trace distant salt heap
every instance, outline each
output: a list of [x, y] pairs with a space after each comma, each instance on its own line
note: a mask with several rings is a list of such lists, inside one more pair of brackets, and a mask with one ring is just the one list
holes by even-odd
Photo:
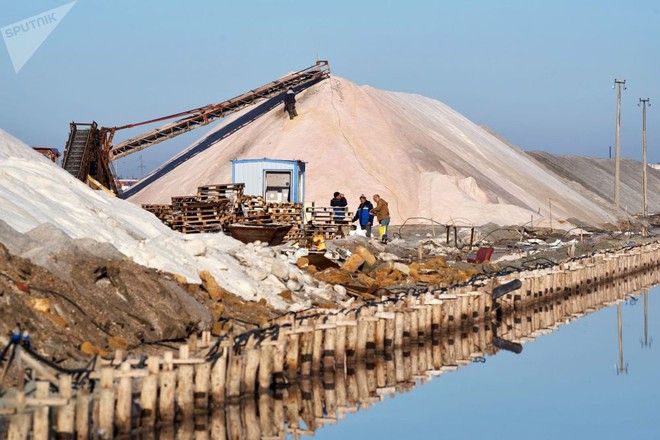
[[[138, 203], [169, 203], [171, 196], [194, 194], [198, 186], [231, 181], [231, 159], [254, 158], [300, 159], [307, 162], [306, 199], [322, 205], [328, 204], [334, 190], [345, 192], [352, 210], [357, 206], [359, 194], [379, 194], [389, 202], [394, 222], [399, 223], [410, 217], [426, 217], [443, 223], [476, 224], [496, 223], [502, 225], [533, 223], [548, 225], [550, 204], [555, 222], [575, 218], [592, 225], [615, 221], [606, 208], [579, 193], [521, 151], [508, 145], [439, 101], [417, 95], [383, 91], [368, 86], [360, 87], [344, 79], [333, 76], [298, 95], [298, 118], [289, 121], [278, 107], [257, 120], [180, 164], [171, 161], [162, 168], [175, 168], [150, 183], [138, 184], [139, 190], [129, 200]], [[230, 118], [189, 148], [196, 150], [232, 119]]]
[[[182, 235], [166, 227], [152, 214], [131, 203], [91, 189], [17, 139], [0, 129], [0, 219], [19, 232], [25, 233], [42, 224], [51, 224], [72, 238], [88, 238], [115, 246], [120, 252], [142, 265], [185, 277], [190, 282], [200, 282], [199, 272], [208, 270], [223, 288], [247, 299], [254, 300], [265, 299], [277, 308], [299, 308], [309, 304], [309, 299], [314, 298], [336, 301], [341, 299], [336, 292], [288, 262], [285, 256], [277, 254], [272, 248], [244, 244], [222, 234]], [[290, 305], [277, 294], [290, 289], [298, 304]], [[0, 237], [0, 242], [8, 242], [11, 237]]]

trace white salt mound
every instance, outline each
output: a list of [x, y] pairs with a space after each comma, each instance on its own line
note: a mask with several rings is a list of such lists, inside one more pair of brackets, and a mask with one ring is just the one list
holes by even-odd
[[[247, 246], [222, 234], [183, 235], [166, 227], [152, 214], [131, 203], [91, 189], [17, 139], [0, 129], [0, 219], [19, 232], [26, 233], [43, 224], [51, 224], [71, 238], [86, 238], [113, 245], [120, 252], [141, 265], [183, 276], [190, 282], [200, 282], [199, 271], [207, 270], [214, 275], [220, 285], [231, 292], [252, 300], [267, 299], [274, 307], [283, 308], [289, 306], [277, 294], [285, 290], [288, 278], [295, 279], [300, 285], [298, 291], [292, 293], [301, 303], [292, 307], [302, 307], [306, 299], [315, 295], [336, 300], [336, 294], [303, 274], [295, 265], [287, 264], [288, 272], [284, 281], [274, 277], [262, 276], [262, 272], [270, 275], [272, 264], [280, 264], [274, 250], [252, 245]], [[0, 242], [9, 242], [11, 237], [0, 237]], [[55, 252], [57, 245], [53, 242], [52, 247]], [[255, 268], [261, 271], [255, 275]]]
[[[231, 159], [261, 158], [298, 159], [307, 162], [306, 199], [327, 206], [334, 190], [346, 193], [351, 209], [357, 208], [359, 194], [380, 194], [389, 204], [394, 223], [400, 223], [410, 217], [426, 217], [445, 223], [482, 225], [488, 223], [504, 225], [528, 223], [533, 217], [535, 224], [548, 224], [551, 204], [554, 224], [573, 217], [592, 225], [615, 221], [608, 207], [600, 205], [571, 188], [549, 170], [439, 101], [417, 95], [384, 91], [367, 86], [360, 87], [342, 78], [332, 77], [297, 95], [299, 118], [290, 121], [279, 107], [184, 162], [166, 174], [144, 187], [129, 199], [136, 203], [169, 203], [172, 196], [195, 194], [197, 186], [231, 181]], [[190, 148], [213, 135], [213, 130]], [[216, 127], [216, 132], [230, 121], [223, 121]]]

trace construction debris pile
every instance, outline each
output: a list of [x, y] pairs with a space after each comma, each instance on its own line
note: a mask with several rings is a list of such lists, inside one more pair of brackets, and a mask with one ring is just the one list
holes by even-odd
[[414, 261], [404, 261], [399, 257], [390, 253], [381, 251], [372, 243], [355, 246], [352, 252], [345, 249], [346, 257], [341, 260], [341, 265], [336, 265], [322, 269], [316, 266], [311, 256], [304, 256], [297, 260], [297, 266], [304, 269], [309, 273], [313, 273], [316, 279], [336, 286], [342, 286], [350, 296], [365, 300], [376, 299], [379, 289], [395, 287], [402, 288], [409, 286], [427, 286], [433, 288], [443, 287], [467, 280], [477, 273], [476, 266], [470, 267], [457, 267], [448, 265], [442, 256], [428, 257]]

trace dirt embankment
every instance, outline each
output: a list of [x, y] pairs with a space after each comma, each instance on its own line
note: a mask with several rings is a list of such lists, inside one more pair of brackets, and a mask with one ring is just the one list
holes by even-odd
[[255, 302], [246, 301], [219, 288], [211, 276], [206, 276], [203, 285], [189, 285], [178, 277], [139, 265], [121, 254], [112, 247], [87, 240], [74, 240], [62, 235], [55, 229], [46, 225], [26, 234], [19, 234], [4, 224], [0, 224], [0, 265], [0, 335], [8, 336], [17, 326], [29, 332], [33, 346], [43, 355], [55, 361], [86, 361], [93, 353], [108, 354], [116, 349], [136, 349], [165, 341], [181, 339], [205, 329], [227, 332], [237, 325], [236, 331], [242, 331], [250, 323], [259, 324], [276, 315], [271, 309]]

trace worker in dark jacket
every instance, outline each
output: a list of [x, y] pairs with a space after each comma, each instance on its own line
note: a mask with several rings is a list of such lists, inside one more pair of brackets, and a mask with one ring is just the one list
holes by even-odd
[[292, 88], [289, 88], [285, 95], [284, 99], [285, 111], [288, 112], [290, 119], [294, 119], [294, 117], [298, 116], [296, 109], [296, 104], [295, 93]]
[[335, 192], [330, 202], [331, 207], [333, 207], [334, 215], [334, 221], [336, 222], [344, 220], [347, 205], [347, 201], [343, 194], [339, 192]]
[[366, 237], [369, 238], [371, 237], [371, 231], [373, 223], [374, 216], [371, 211], [373, 210], [373, 206], [371, 202], [367, 200], [367, 198], [363, 193], [360, 197], [360, 204], [357, 209], [355, 215], [352, 220], [354, 222], [359, 220], [359, 222], [361, 229], [366, 231]]

